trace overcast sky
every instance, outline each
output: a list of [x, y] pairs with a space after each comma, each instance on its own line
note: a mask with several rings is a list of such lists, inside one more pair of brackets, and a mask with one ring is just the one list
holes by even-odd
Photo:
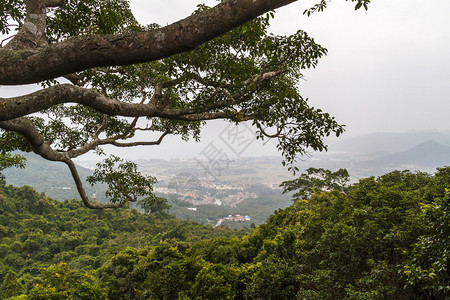
[[[355, 12], [353, 3], [340, 0], [333, 0], [325, 12], [315, 13], [310, 17], [303, 16], [302, 12], [317, 1], [308, 0], [286, 6], [277, 11], [271, 30], [278, 34], [289, 34], [301, 29], [306, 31], [319, 43], [328, 49], [328, 55], [321, 59], [317, 68], [305, 71], [307, 81], [302, 81], [299, 86], [303, 96], [310, 99], [311, 106], [319, 107], [335, 116], [339, 122], [347, 125], [347, 137], [373, 132], [404, 132], [414, 130], [450, 130], [450, 0], [374, 0], [368, 11], [360, 10]], [[198, 3], [205, 3], [211, 6], [217, 1], [155, 0], [131, 0], [132, 9], [141, 23], [157, 23], [164, 25], [189, 15]], [[221, 141], [217, 139], [216, 134], [226, 129], [227, 123], [215, 122], [205, 129], [202, 145], [185, 144], [181, 155], [177, 139], [169, 139], [165, 146], [159, 146], [148, 151], [140, 150], [141, 157], [160, 157], [195, 156], [212, 141], [219, 145]], [[263, 147], [258, 143], [253, 143], [243, 155], [254, 155], [275, 154], [275, 144], [270, 144]], [[0, 87], [0, 96], [5, 97], [16, 93], [17, 88]]]
[[[307, 81], [302, 81], [299, 87], [303, 96], [308, 98], [312, 106], [319, 107], [335, 116], [339, 122], [347, 125], [347, 133], [343, 136], [352, 136], [375, 132], [405, 132], [413, 130], [450, 130], [450, 1], [440, 0], [373, 0], [368, 11], [362, 10], [354, 11], [354, 3], [339, 0], [333, 0], [326, 11], [306, 17], [301, 13], [318, 1], [300, 1], [277, 10], [271, 29], [275, 34], [289, 34], [301, 29], [307, 31], [316, 41], [329, 50], [328, 55], [321, 59], [317, 68], [305, 71]], [[194, 9], [198, 1], [172, 0], [135, 0], [131, 2], [136, 16], [143, 23], [155, 22], [164, 25], [184, 17]], [[206, 129], [202, 145], [192, 145], [192, 153], [200, 151], [212, 141], [219, 145], [223, 140], [215, 138], [216, 134], [225, 130], [227, 125], [218, 122]], [[262, 147], [255, 141], [243, 155], [259, 155], [275, 153], [275, 143]], [[215, 5], [216, 1], [204, 1], [210, 6]], [[166, 153], [172, 152], [171, 147], [167, 147]]]
[[[306, 31], [329, 50], [327, 57], [323, 58], [316, 69], [305, 72], [308, 81], [301, 83], [300, 88], [304, 96], [310, 98], [311, 103], [332, 113], [342, 122], [348, 125], [348, 134], [354, 135], [377, 131], [402, 131], [426, 129], [450, 130], [450, 100], [450, 1], [440, 0], [374, 0], [368, 11], [360, 10], [355, 12], [353, 3], [340, 0], [333, 0], [325, 12], [314, 14], [310, 17], [302, 16], [304, 9], [318, 1], [300, 1], [278, 10], [271, 29], [278, 34], [289, 34], [301, 29]], [[156, 1], [134, 0], [132, 4], [136, 15], [141, 22], [169, 23], [187, 15], [194, 8], [197, 1], [173, 0]], [[210, 5], [214, 5], [216, 1], [206, 1]]]

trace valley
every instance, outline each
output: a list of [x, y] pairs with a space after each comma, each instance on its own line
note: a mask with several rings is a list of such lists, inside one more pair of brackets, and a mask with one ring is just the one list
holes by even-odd
[[[275, 210], [289, 206], [292, 202], [290, 194], [282, 194], [279, 183], [295, 178], [282, 164], [282, 157], [266, 156], [268, 157], [243, 157], [230, 160], [208, 161], [197, 158], [183, 159], [143, 159], [135, 160], [141, 172], [154, 176], [159, 180], [153, 188], [157, 196], [167, 198], [171, 207], [170, 212], [180, 218], [215, 226], [220, 219], [222, 224], [234, 228], [248, 227], [253, 223], [257, 225], [262, 224]], [[401, 134], [381, 133], [346, 139], [330, 145], [328, 153], [313, 153], [297, 163], [300, 173], [310, 167], [331, 169], [347, 168], [351, 176], [351, 182], [355, 182], [364, 177], [377, 176], [395, 170], [408, 170], [432, 173], [439, 167], [450, 165], [450, 133], [423, 134], [419, 132]], [[79, 198], [69, 172], [63, 164], [51, 163], [30, 154], [26, 154], [28, 162], [25, 170], [9, 169], [4, 171], [8, 183], [18, 186], [29, 185], [51, 197], [61, 201], [65, 199]], [[106, 201], [104, 194], [106, 187], [101, 185], [92, 187], [86, 184], [86, 189], [90, 196], [100, 201]], [[78, 161], [79, 169], [82, 178], [86, 178], [95, 167], [96, 161]], [[234, 215], [249, 216], [251, 221], [240, 222], [228, 217]], [[436, 140], [426, 140], [430, 136]]]

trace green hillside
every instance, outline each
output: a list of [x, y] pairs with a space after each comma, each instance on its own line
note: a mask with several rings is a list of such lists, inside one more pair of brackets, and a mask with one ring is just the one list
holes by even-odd
[[318, 191], [307, 200], [299, 200], [285, 210], [279, 210], [264, 224], [248, 232], [230, 230], [222, 226], [215, 228], [177, 219], [169, 215], [145, 215], [135, 210], [87, 210], [77, 201], [58, 202], [37, 193], [29, 187], [16, 188], [0, 183], [0, 299], [444, 299], [450, 292], [450, 278], [448, 269], [450, 238], [450, 194], [445, 195], [445, 188], [450, 187], [450, 168], [438, 169], [435, 175], [397, 171], [375, 178], [366, 178], [342, 190]]
[[[13, 168], [7, 169], [2, 172], [6, 177], [6, 181], [10, 184], [17, 186], [29, 185], [38, 191], [43, 192], [50, 197], [62, 201], [68, 199], [78, 199], [80, 198], [75, 185], [68, 168], [64, 163], [58, 162], [52, 162], [44, 159], [32, 153], [21, 153], [26, 159], [26, 164], [25, 169], [17, 169]], [[105, 201], [104, 193], [106, 188], [100, 185], [92, 188], [89, 184], [85, 184], [86, 191], [91, 197], [94, 193], [99, 201]], [[77, 168], [80, 176], [83, 180], [88, 176], [93, 174], [91, 170], [78, 166]]]
[[[40, 282], [39, 275], [44, 268], [54, 264], [66, 264], [71, 268], [86, 271], [97, 269], [108, 261], [114, 254], [129, 247], [141, 248], [145, 245], [157, 244], [167, 241], [176, 241], [189, 242], [214, 237], [239, 235], [239, 231], [232, 231], [224, 227], [214, 229], [210, 226], [199, 225], [188, 221], [182, 221], [171, 215], [149, 215], [143, 214], [136, 210], [121, 209], [113, 210], [90, 210], [84, 207], [80, 201], [76, 200], [57, 201], [38, 193], [29, 186], [18, 187], [6, 186], [4, 182], [0, 182], [0, 283], [12, 273], [17, 278], [22, 291], [28, 291], [32, 288], [34, 283]], [[0, 292], [0, 299], [6, 299], [1, 296], [6, 294]]]

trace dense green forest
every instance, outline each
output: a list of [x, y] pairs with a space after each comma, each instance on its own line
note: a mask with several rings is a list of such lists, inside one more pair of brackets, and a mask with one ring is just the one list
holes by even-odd
[[7, 186], [3, 181], [0, 185], [0, 285], [2, 299], [446, 299], [450, 293], [449, 255], [450, 241], [450, 195], [446, 190], [450, 185], [450, 167], [438, 169], [434, 175], [404, 171], [395, 171], [376, 178], [370, 177], [350, 186], [324, 191], [318, 188], [305, 200], [295, 200], [289, 208], [275, 212], [266, 223], [248, 231], [232, 230], [222, 226], [215, 228], [177, 219], [167, 214], [144, 214], [134, 209], [88, 210], [75, 200], [60, 202], [50, 199], [28, 187]]

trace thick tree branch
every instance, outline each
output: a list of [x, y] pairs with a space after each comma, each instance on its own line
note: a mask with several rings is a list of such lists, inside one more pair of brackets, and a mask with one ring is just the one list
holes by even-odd
[[[8, 98], [0, 98], [0, 121], [6, 121], [21, 117], [47, 109], [55, 105], [65, 103], [76, 103], [85, 105], [105, 114], [113, 116], [135, 117], [143, 117], [180, 118], [192, 114], [198, 114], [198, 109], [189, 108], [177, 109], [170, 108], [166, 106], [157, 106], [156, 98], [161, 98], [162, 88], [181, 82], [181, 78], [156, 85], [154, 97], [147, 103], [129, 103], [109, 98], [93, 90], [80, 87], [69, 84], [63, 84], [57, 85], [23, 96]], [[226, 91], [228, 99], [223, 101], [217, 101], [205, 106], [201, 112], [205, 112], [222, 108], [232, 104], [238, 103], [246, 99], [247, 95], [253, 91], [264, 81], [284, 73], [286, 71], [282, 70], [255, 75], [243, 82], [244, 88], [239, 92], [232, 95]]]
[[22, 135], [31, 147], [34, 152], [39, 155], [48, 160], [53, 161], [65, 161], [68, 157], [62, 153], [56, 151], [52, 149], [41, 134], [34, 125], [32, 121], [28, 119], [24, 118], [17, 118], [17, 119], [6, 121], [0, 121], [0, 128], [11, 131], [16, 132]]
[[[7, 44], [5, 48], [0, 49], [0, 56], [3, 51], [14, 51], [21, 52], [17, 49], [31, 49], [35, 48], [41, 44], [45, 41], [46, 12], [45, 5], [44, 1], [38, 0], [25, 0], [26, 10], [26, 17], [24, 23], [15, 37]], [[0, 62], [2, 59], [0, 58]], [[0, 66], [2, 66], [1, 62]]]
[[298, 0], [226, 0], [216, 6], [167, 26], [146, 32], [112, 35], [91, 35], [75, 37], [65, 41], [35, 49], [17, 50], [5, 48], [0, 48], [0, 85], [12, 85], [32, 83], [55, 78], [94, 67], [121, 65], [153, 61], [191, 50], [198, 46], [235, 28], [269, 11], [291, 3]]
[[135, 104], [123, 102], [109, 98], [93, 90], [79, 87], [69, 84], [60, 84], [23, 96], [6, 99], [0, 98], [0, 121], [14, 119], [18, 117], [24, 116], [44, 110], [58, 104], [67, 103], [76, 103], [85, 105], [109, 115], [117, 115], [133, 117], [152, 115], [156, 115], [156, 107], [145, 104]]

